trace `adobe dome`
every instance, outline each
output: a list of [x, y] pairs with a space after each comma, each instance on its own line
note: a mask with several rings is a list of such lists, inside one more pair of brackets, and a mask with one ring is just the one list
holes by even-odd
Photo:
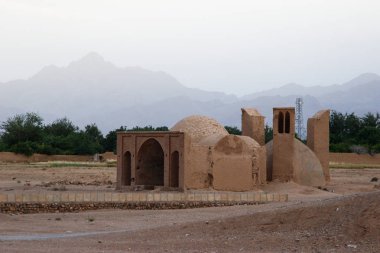
[[[294, 138], [294, 157], [288, 159], [293, 159], [293, 168], [294, 166], [293, 178], [294, 182], [302, 185], [311, 186], [320, 186], [325, 185], [325, 181], [322, 166], [319, 160], [313, 151], [306, 145], [297, 139]], [[271, 179], [271, 174], [273, 170], [273, 140], [272, 140], [266, 144], [267, 166], [267, 174]]]
[[213, 135], [219, 135], [224, 136], [229, 134], [224, 127], [214, 119], [204, 116], [196, 115], [192, 115], [181, 120], [174, 125], [170, 130], [173, 131], [177, 131], [184, 132], [189, 135], [194, 142], [198, 142], [204, 138]]
[[247, 154], [251, 156], [256, 149], [260, 148], [260, 146], [255, 140], [250, 137], [246, 136], [228, 135], [226, 136], [225, 136], [216, 143], [215, 148], [214, 146], [215, 151], [223, 153], [227, 155], [232, 154]]

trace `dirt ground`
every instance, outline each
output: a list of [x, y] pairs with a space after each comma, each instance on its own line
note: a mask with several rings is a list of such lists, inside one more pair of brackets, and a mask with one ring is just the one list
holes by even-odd
[[[379, 182], [370, 182], [373, 177], [380, 178], [380, 169], [331, 169], [332, 181], [322, 189], [301, 186], [291, 183], [271, 183], [261, 188], [260, 191], [289, 193], [289, 202], [247, 206], [216, 207], [180, 210], [102, 210], [77, 213], [59, 213], [16, 215], [0, 214], [0, 252], [223, 252], [380, 252], [380, 191]], [[0, 191], [32, 191], [51, 190], [64, 186], [69, 190], [100, 190], [113, 191], [116, 168], [100, 167], [45, 167], [15, 164], [11, 165], [1, 164], [0, 169]]]
[[116, 178], [116, 167], [96, 166], [95, 168], [96, 163], [73, 163], [77, 166], [68, 166], [71, 164], [57, 163], [17, 164], [0, 164], [0, 191], [42, 191], [69, 190], [92, 191], [96, 190], [109, 191], [114, 191], [114, 186]]

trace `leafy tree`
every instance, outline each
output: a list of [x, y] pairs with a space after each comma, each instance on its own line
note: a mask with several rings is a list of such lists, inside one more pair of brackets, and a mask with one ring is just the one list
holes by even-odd
[[74, 146], [73, 149], [73, 154], [80, 155], [91, 155], [97, 153], [101, 153], [103, 149], [101, 145], [99, 143], [95, 142], [87, 135], [86, 135], [85, 131], [81, 131], [75, 135], [71, 136], [72, 138], [72, 142]]
[[117, 134], [118, 131], [126, 131], [127, 129], [127, 127], [125, 126], [121, 126], [120, 128], [113, 130], [110, 131], [105, 137], [103, 141], [103, 147], [105, 151], [113, 152], [116, 153]]
[[267, 125], [266, 124], [264, 129], [265, 135], [265, 143], [267, 143], [273, 139], [273, 128]]
[[49, 125], [45, 125], [44, 130], [43, 143], [38, 146], [37, 153], [50, 154], [74, 154], [74, 146], [72, 140], [79, 132], [79, 128], [72, 123], [71, 121], [66, 118], [62, 118], [55, 121]]
[[98, 143], [102, 142], [103, 136], [101, 132], [96, 125], [97, 124], [90, 124], [85, 126], [84, 134], [94, 142]]
[[360, 144], [368, 144], [369, 146], [373, 146], [379, 143], [380, 143], [380, 129], [372, 126], [365, 126], [359, 131], [358, 135], [359, 141], [360, 139]]
[[362, 119], [362, 123], [364, 126], [373, 127], [380, 127], [380, 115], [379, 113], [373, 114], [370, 112], [368, 112]]
[[241, 135], [242, 133], [242, 131], [235, 126], [225, 126], [224, 128], [226, 129], [229, 134], [237, 135]]
[[[104, 151], [102, 144], [104, 139], [102, 134], [101, 132], [96, 125], [96, 124], [85, 125], [85, 130], [80, 132], [79, 136], [81, 141], [83, 141], [81, 145], [79, 146], [83, 146], [80, 152], [81, 154], [85, 153], [90, 154], [100, 153]], [[86, 149], [83, 145], [87, 144], [87, 152], [85, 151]]]
[[66, 118], [59, 119], [48, 125], [44, 126], [42, 117], [34, 113], [27, 113], [14, 116], [1, 124], [2, 132], [0, 136], [0, 149], [32, 156], [33, 153], [52, 154], [91, 154], [103, 152], [103, 135], [96, 125], [92, 124], [85, 126], [84, 130], [81, 130]]
[[45, 126], [45, 128], [44, 129], [46, 134], [48, 134], [58, 136], [67, 136], [70, 134], [72, 134], [78, 131], [78, 127], [73, 124], [70, 120], [65, 117], [65, 118], [55, 120], [54, 122], [49, 125]]
[[332, 111], [330, 117], [330, 143], [338, 143], [342, 141], [343, 139], [343, 135], [345, 127], [345, 116], [341, 113], [334, 111]]
[[349, 114], [346, 114], [344, 117], [344, 135], [354, 137], [360, 130], [362, 124], [360, 118], [353, 113]]
[[372, 152], [375, 153], [380, 153], [380, 143], [376, 144], [372, 147]]
[[1, 137], [3, 145], [9, 150], [13, 152], [20, 153], [27, 155], [33, 154], [35, 147], [41, 142], [43, 134], [43, 119], [38, 115], [34, 113], [27, 113], [25, 114], [20, 114], [13, 117], [2, 123], [0, 127], [2, 131]]
[[349, 114], [344, 114], [333, 111], [330, 118], [330, 152], [355, 152], [360, 153], [367, 152], [371, 153], [374, 152], [378, 152], [378, 145], [380, 142], [380, 117], [379, 113], [374, 114], [370, 113], [365, 114], [364, 116], [360, 118], [353, 113]]
[[6, 150], [6, 146], [3, 142], [1, 138], [0, 139], [0, 152], [2, 152]]
[[9, 148], [9, 151], [12, 152], [27, 155], [25, 156], [30, 156], [34, 154], [36, 149], [37, 149], [37, 144], [36, 142], [26, 141], [22, 141], [24, 142], [20, 142], [13, 145]]
[[25, 114], [20, 114], [8, 119], [7, 121], [2, 123], [0, 127], [3, 131], [2, 136], [2, 140], [7, 146], [11, 146], [21, 142], [29, 141], [33, 142], [41, 140], [43, 127], [42, 121], [43, 122], [42, 118], [38, 115], [34, 113], [27, 113]]

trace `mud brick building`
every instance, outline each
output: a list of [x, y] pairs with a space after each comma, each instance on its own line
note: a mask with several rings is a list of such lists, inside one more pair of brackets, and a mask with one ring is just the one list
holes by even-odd
[[265, 145], [264, 124], [264, 117], [254, 108], [242, 108], [242, 136], [228, 134], [222, 125], [212, 118], [197, 115], [186, 117], [174, 125], [168, 132], [119, 132], [117, 136], [117, 190], [150, 189], [175, 190], [200, 189], [211, 189], [223, 191], [250, 191], [261, 185], [273, 180], [284, 181], [294, 181], [300, 184], [317, 186], [324, 185], [329, 176], [328, 170], [323, 169], [328, 161], [328, 131], [328, 119], [329, 111], [318, 112], [308, 123], [308, 131], [310, 139], [307, 146], [295, 138], [294, 108], [273, 108], [273, 140]]

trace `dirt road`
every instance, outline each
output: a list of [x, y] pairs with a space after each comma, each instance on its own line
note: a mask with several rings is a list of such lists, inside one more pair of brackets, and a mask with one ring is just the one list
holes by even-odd
[[[78, 213], [54, 213], [19, 215], [10, 215], [0, 214], [0, 252], [148, 252], [380, 252], [380, 191], [379, 182], [371, 182], [372, 177], [380, 177], [380, 169], [340, 170], [331, 170], [332, 180], [324, 189], [300, 186], [293, 183], [270, 183], [259, 190], [266, 192], [289, 193], [289, 203], [274, 203], [251, 206], [239, 206], [173, 210], [103, 210]], [[0, 191], [35, 191], [48, 190], [55, 185], [64, 184], [68, 190], [76, 189], [87, 190], [103, 190], [112, 191], [109, 182], [114, 177], [114, 168], [26, 168], [23, 164], [12, 166], [0, 166]], [[50, 183], [51, 187], [41, 186], [41, 182]]]
[[[68, 238], [56, 238], [45, 240], [37, 240], [38, 238], [0, 242], [0, 252], [123, 252], [127, 251], [138, 252], [297, 252], [378, 252], [380, 248], [380, 191], [367, 193], [303, 202], [275, 203], [256, 206], [239, 206], [219, 208], [208, 208], [183, 210], [139, 211], [128, 210], [124, 211], [115, 210], [70, 214], [43, 214], [12, 216], [1, 215], [2, 224], [1, 235], [5, 234], [22, 236], [44, 234], [74, 234], [80, 231], [94, 232], [86, 236], [81, 234]], [[93, 221], [89, 221], [88, 217], [92, 217]], [[104, 232], [96, 235], [96, 231]], [[11, 224], [14, 228], [10, 229]]]

